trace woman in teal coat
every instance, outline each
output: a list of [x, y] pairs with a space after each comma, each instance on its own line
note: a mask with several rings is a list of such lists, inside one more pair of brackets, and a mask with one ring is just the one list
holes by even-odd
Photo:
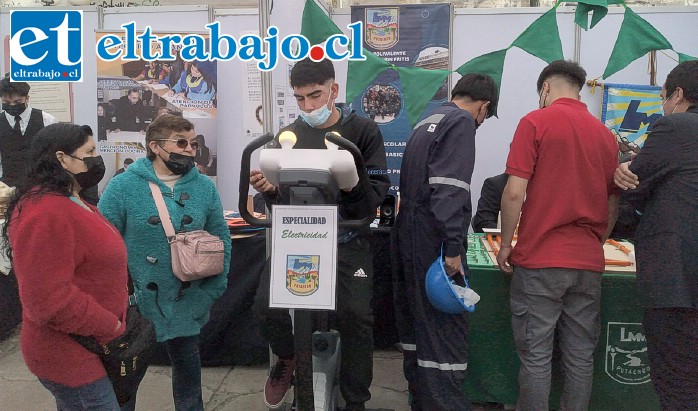
[[[162, 114], [146, 130], [147, 157], [134, 162], [127, 170], [110, 181], [99, 202], [99, 209], [121, 233], [127, 246], [129, 271], [133, 281], [137, 303], [143, 315], [154, 322], [158, 342], [164, 342], [173, 367], [173, 395], [176, 410], [203, 410], [201, 390], [201, 370], [198, 340], [201, 329], [209, 319], [209, 310], [214, 302], [226, 290], [231, 251], [231, 243], [228, 227], [225, 221], [219, 196], [211, 179], [199, 173], [194, 166], [194, 157], [198, 145], [193, 125], [189, 120], [174, 115]], [[185, 283], [174, 276], [171, 264], [171, 253], [149, 185], [150, 180], [161, 189], [175, 231], [205, 230], [221, 238], [225, 245], [225, 270], [219, 275]]]

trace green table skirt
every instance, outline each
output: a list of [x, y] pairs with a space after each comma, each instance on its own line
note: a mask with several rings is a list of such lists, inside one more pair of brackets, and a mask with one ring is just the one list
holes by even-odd
[[[601, 331], [594, 359], [594, 377], [590, 411], [652, 411], [659, 410], [659, 403], [650, 381], [644, 333], [641, 325], [642, 311], [637, 302], [634, 274], [602, 274]], [[482, 296], [476, 311], [470, 315], [469, 350], [468, 370], [464, 389], [472, 401], [478, 403], [491, 402], [515, 405], [518, 394], [518, 380], [519, 360], [515, 350], [510, 322], [511, 314], [509, 307], [509, 277], [494, 267], [470, 265], [470, 286]], [[559, 357], [557, 351], [553, 357], [551, 408], [557, 409], [562, 381]], [[469, 255], [469, 265], [473, 262]]]

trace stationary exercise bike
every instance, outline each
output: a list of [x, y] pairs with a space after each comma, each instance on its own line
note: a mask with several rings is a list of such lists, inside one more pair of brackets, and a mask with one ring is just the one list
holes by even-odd
[[[355, 145], [334, 132], [327, 133], [325, 137], [327, 150], [303, 149], [292, 149], [297, 137], [291, 132], [282, 132], [278, 138], [281, 148], [264, 148], [260, 155], [260, 167], [267, 180], [277, 187], [280, 197], [285, 200], [284, 205], [336, 205], [340, 189], [352, 189], [359, 184], [367, 194], [371, 191], [371, 186], [361, 153]], [[333, 411], [337, 408], [339, 393], [338, 389], [340, 350], [340, 337], [338, 331], [329, 329], [328, 312], [293, 309], [293, 314], [296, 369], [294, 402], [298, 411]], [[253, 141], [243, 150], [239, 188], [239, 208], [241, 215], [250, 225], [271, 228], [272, 219], [261, 220], [251, 215], [247, 208], [249, 189], [250, 159], [252, 152], [272, 141], [274, 136], [269, 132]], [[338, 221], [338, 228], [359, 228], [367, 225], [376, 217], [370, 213], [360, 219]], [[319, 324], [320, 331], [313, 332], [314, 324]]]

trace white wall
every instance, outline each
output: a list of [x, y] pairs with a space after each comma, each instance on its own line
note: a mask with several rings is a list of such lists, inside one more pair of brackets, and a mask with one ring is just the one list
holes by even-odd
[[[96, 66], [94, 30], [99, 28], [114, 30], [127, 21], [135, 21], [138, 26], [150, 25], [157, 31], [203, 31], [212, 18], [221, 22], [223, 33], [238, 37], [240, 32], [259, 28], [256, 9], [216, 10], [212, 13], [204, 6], [117, 8], [105, 9], [101, 27], [97, 7], [81, 7], [84, 13], [84, 81], [73, 85], [75, 122], [96, 126]], [[519, 119], [528, 112], [537, 108], [536, 79], [546, 63], [514, 47], [506, 55], [498, 118], [491, 118], [478, 130], [476, 162], [472, 185], [472, 199], [475, 207], [484, 178], [503, 172], [510, 141]], [[242, 65], [236, 60], [218, 63], [218, 184], [225, 209], [237, 209], [240, 156], [248, 142], [244, 135], [241, 112], [246, 107], [241, 92]], [[547, 8], [499, 9], [457, 9], [453, 25], [452, 63], [454, 69], [474, 57], [509, 46]], [[681, 52], [698, 56], [698, 7], [663, 8], [633, 7], [635, 11], [652, 24]], [[622, 9], [614, 7], [594, 29], [580, 32], [580, 61], [591, 79], [601, 75], [609, 58], [623, 18]], [[281, 36], [300, 32], [304, 0], [275, 1], [270, 23], [279, 26]], [[574, 7], [560, 7], [556, 14], [565, 58], [574, 59], [575, 40]], [[608, 82], [648, 84], [647, 58], [643, 57], [610, 78]], [[659, 52], [657, 81], [660, 85], [676, 62]], [[600, 88], [593, 96], [586, 88], [581, 95], [593, 114], [599, 115], [601, 98]], [[288, 83], [288, 67], [283, 60], [273, 75], [273, 85], [285, 87]], [[340, 89], [339, 101], [344, 101], [347, 64], [338, 62], [335, 66]], [[333, 19], [344, 32], [350, 21], [350, 9], [335, 9]], [[0, 9], [0, 37], [9, 34], [9, 9]], [[452, 85], [460, 76], [453, 74]], [[676, 53], [666, 52], [674, 59]]]
[[[218, 63], [218, 83], [219, 87], [218, 110], [218, 187], [224, 209], [234, 210], [238, 209], [240, 162], [243, 150], [252, 139], [245, 137], [245, 131], [243, 125], [243, 110], [248, 110], [247, 102], [242, 99], [243, 93], [242, 81], [244, 65], [238, 60]], [[253, 9], [244, 10], [240, 9], [216, 10], [214, 19], [221, 23], [221, 31], [239, 39], [240, 32], [258, 30], [259, 26], [257, 10]], [[250, 187], [250, 194], [254, 194], [254, 190]], [[257, 164], [255, 159], [252, 164]]]

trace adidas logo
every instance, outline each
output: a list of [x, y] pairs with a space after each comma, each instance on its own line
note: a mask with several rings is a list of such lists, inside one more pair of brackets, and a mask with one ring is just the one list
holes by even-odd
[[354, 277], [367, 278], [367, 274], [365, 272], [362, 268], [360, 268], [354, 273]]

